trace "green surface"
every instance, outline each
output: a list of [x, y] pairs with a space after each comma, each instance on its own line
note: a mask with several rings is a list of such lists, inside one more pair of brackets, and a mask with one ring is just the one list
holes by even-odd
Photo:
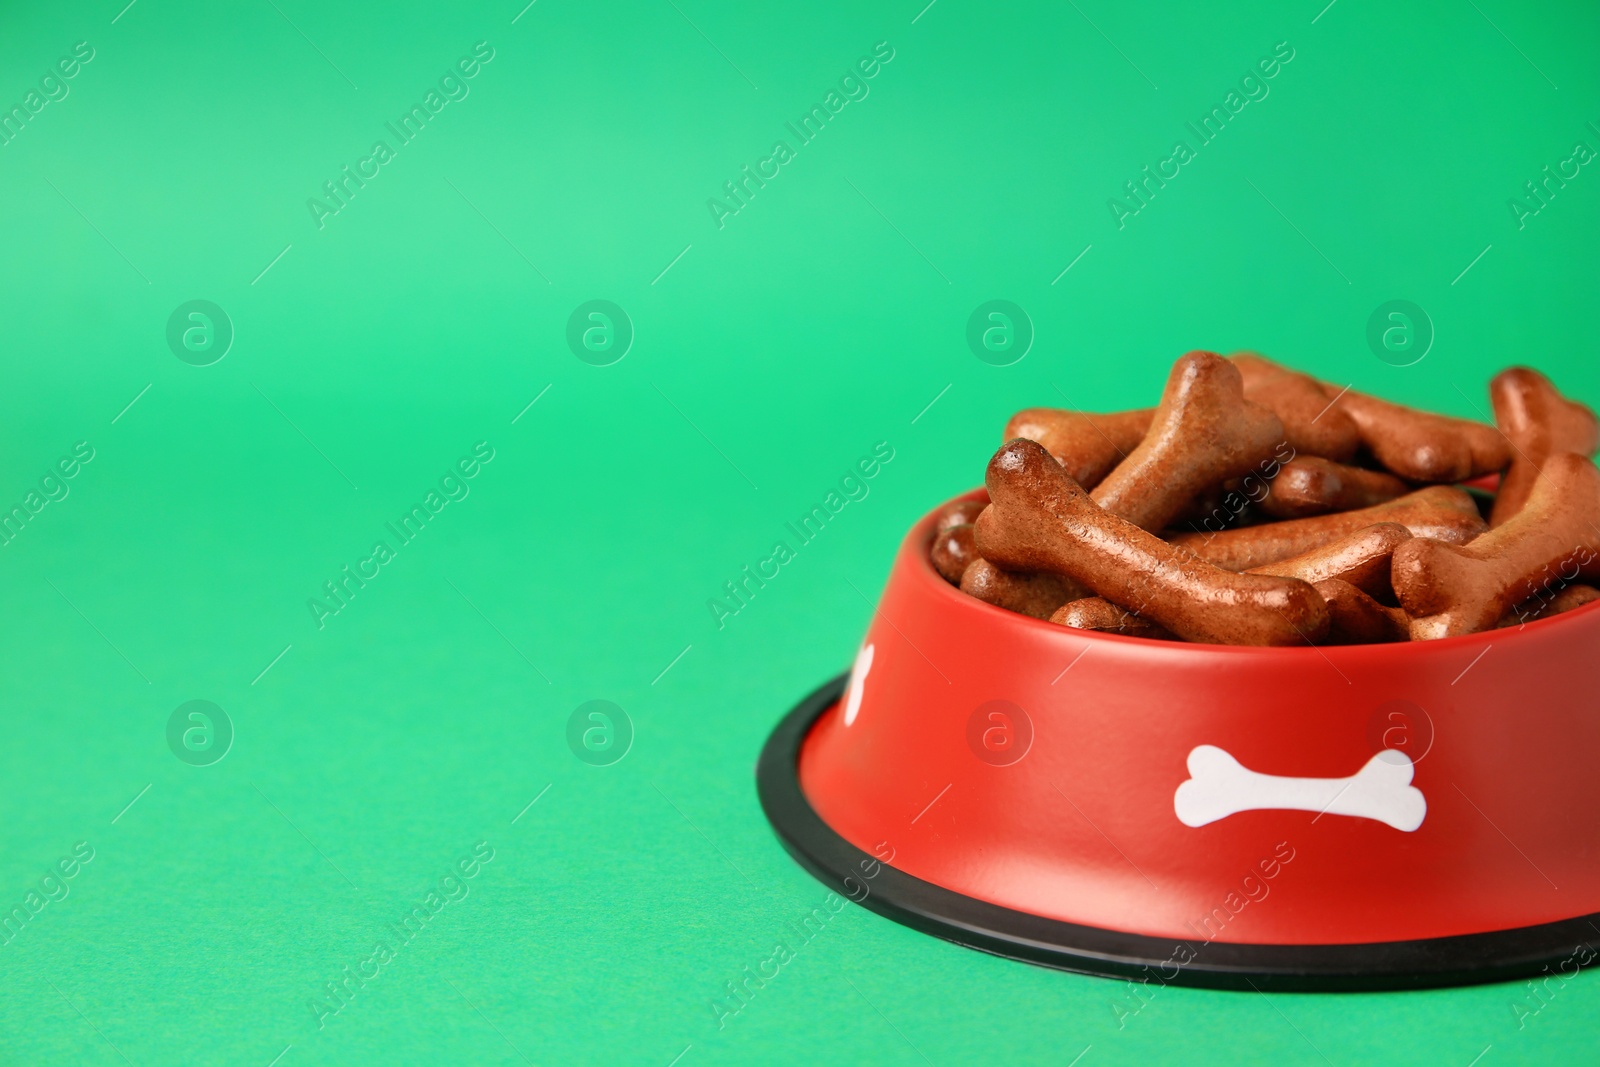
[[[1592, 323], [1600, 178], [1586, 165], [1521, 225], [1508, 200], [1600, 136], [1600, 29], [1593, 6], [1504, 3], [1146, 5], [818, 5], [507, 3], [345, 10], [293, 0], [220, 4], [11, 5], [0, 21], [0, 100], [17, 103], [82, 40], [94, 51], [0, 150], [6, 362], [0, 406], [0, 502], [48, 501], [0, 551], [9, 650], [0, 662], [0, 904], [20, 906], [79, 841], [94, 852], [0, 951], [0, 1062], [23, 1064], [670, 1063], [1070, 1063], [1164, 1062], [1501, 1064], [1592, 1060], [1600, 979], [1552, 982], [1541, 1003], [1521, 984], [1415, 994], [1325, 997], [1160, 990], [1137, 1012], [1129, 986], [1032, 968], [958, 949], [848, 906], [721, 1029], [710, 1005], [825, 895], [777, 846], [756, 805], [751, 768], [766, 732], [802, 694], [849, 663], [902, 530], [932, 504], [975, 483], [1010, 411], [1039, 403], [1112, 409], [1152, 402], [1171, 359], [1187, 349], [1253, 347], [1342, 382], [1466, 416], [1487, 408], [1483, 383], [1502, 364], [1531, 361], [1589, 403], [1600, 402]], [[880, 441], [895, 457], [745, 608], [719, 628], [707, 603]], [[636, 333], [625, 359], [603, 368], [578, 360], [564, 341], [569, 313], [593, 298], [625, 307]], [[1036, 333], [1026, 359], [997, 368], [967, 349], [968, 314], [993, 298], [1023, 307]], [[1368, 350], [1368, 315], [1394, 298], [1422, 306], [1437, 335], [1424, 360], [1397, 368]], [[568, 749], [567, 718], [590, 699], [625, 708], [636, 736], [620, 763], [589, 766]], [[222, 361], [193, 367], [167, 347], [168, 315], [195, 298], [222, 306], [236, 334]], [[226, 759], [193, 767], [168, 750], [167, 719], [191, 699], [221, 706], [236, 733]], [[410, 144], [386, 130], [481, 41], [493, 54]], [[411, 544], [387, 531], [481, 441], [494, 452]], [[892, 56], [809, 144], [787, 131], [881, 41]], [[1280, 44], [1293, 55], [1208, 145], [1188, 130]], [[1120, 230], [1107, 201], [1181, 139], [1194, 155]], [[793, 157], [721, 228], [707, 201], [781, 139]], [[307, 202], [382, 139], [393, 153], [321, 228]], [[308, 602], [348, 564], [378, 573], [320, 627]], [[452, 897], [412, 942], [379, 959], [374, 946], [439, 886]], [[347, 968], [378, 974], [321, 1026], [311, 1003]], [[67, 480], [40, 481], [81, 441], [94, 455]]]

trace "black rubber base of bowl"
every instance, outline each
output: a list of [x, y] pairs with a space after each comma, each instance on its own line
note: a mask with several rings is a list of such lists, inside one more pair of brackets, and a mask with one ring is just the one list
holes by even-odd
[[842, 674], [810, 694], [783, 719], [762, 750], [756, 773], [760, 803], [782, 842], [794, 858], [833, 891], [903, 925], [966, 946], [1008, 958], [1074, 972], [1181, 986], [1288, 991], [1351, 991], [1426, 988], [1508, 980], [1548, 972], [1565, 977], [1600, 958], [1600, 913], [1556, 922], [1502, 931], [1408, 941], [1354, 944], [1286, 945], [1185, 941], [1145, 936], [1048, 919], [961, 895], [889, 867], [842, 838], [821, 820], [803, 794], [798, 781], [798, 758], [803, 740], [817, 718], [840, 698], [848, 678]]

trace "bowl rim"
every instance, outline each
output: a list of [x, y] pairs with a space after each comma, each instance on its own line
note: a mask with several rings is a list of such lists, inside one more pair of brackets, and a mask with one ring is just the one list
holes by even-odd
[[1067, 630], [1079, 640], [1142, 648], [1155, 655], [1191, 659], [1201, 656], [1300, 656], [1385, 657], [1402, 661], [1440, 649], [1486, 648], [1499, 641], [1523, 642], [1527, 629], [1570, 624], [1573, 619], [1600, 610], [1600, 600], [1554, 615], [1518, 625], [1429, 640], [1356, 644], [1313, 644], [1275, 647], [1158, 640], [1071, 628], [993, 605], [961, 592], [934, 569], [929, 551], [938, 515], [951, 505], [987, 496], [987, 489], [981, 486], [966, 491], [938, 505], [915, 522], [906, 535], [901, 551], [915, 546], [917, 581], [938, 586], [938, 595], [949, 599], [960, 610], [995, 613], [1010, 620], [1010, 624], [1058, 635]]

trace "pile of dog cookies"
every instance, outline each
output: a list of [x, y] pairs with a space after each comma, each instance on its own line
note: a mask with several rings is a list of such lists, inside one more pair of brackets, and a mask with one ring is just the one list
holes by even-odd
[[1350, 644], [1432, 639], [1527, 623], [1599, 599], [1600, 563], [1600, 472], [1590, 460], [1600, 445], [1600, 423], [1590, 408], [1562, 396], [1545, 376], [1528, 368], [1505, 369], [1489, 385], [1496, 426], [1420, 411], [1325, 383], [1247, 352], [1225, 358], [1197, 350], [1174, 363], [1158, 408], [1107, 414], [1036, 408], [1013, 415], [985, 476], [989, 501], [951, 504], [938, 518], [930, 559], [942, 577], [977, 599], [1061, 625], [1147, 638], [1244, 645]]

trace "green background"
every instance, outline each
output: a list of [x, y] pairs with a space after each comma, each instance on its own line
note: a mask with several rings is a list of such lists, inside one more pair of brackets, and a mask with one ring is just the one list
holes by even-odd
[[[780, 849], [756, 805], [751, 768], [766, 733], [799, 696], [848, 665], [901, 533], [931, 505], [977, 482], [1009, 412], [1036, 403], [1115, 409], [1152, 403], [1171, 360], [1186, 349], [1252, 347], [1340, 382], [1469, 417], [1487, 408], [1483, 383], [1503, 364], [1532, 362], [1587, 402], [1600, 402], [1592, 319], [1600, 177], [1586, 167], [1520, 230], [1506, 202], [1580, 140], [1600, 146], [1600, 27], [1594, 6], [1473, 2], [1183, 5], [715, 4], [707, 0], [339, 7], [289, 1], [11, 5], [0, 21], [0, 102], [15, 103], [79, 40], [96, 55], [0, 154], [5, 374], [0, 396], [0, 502], [9, 510], [79, 440], [97, 454], [0, 554], [8, 650], [0, 660], [0, 902], [8, 911], [79, 840], [96, 856], [0, 953], [0, 1062], [114, 1064], [681, 1063], [1185, 1062], [1494, 1064], [1588, 1059], [1596, 1035], [1597, 979], [1556, 983], [1537, 1016], [1523, 984], [1399, 995], [1278, 996], [1164, 989], [1131, 1018], [1125, 985], [1014, 964], [945, 944], [849, 906], [721, 1031], [708, 1004], [825, 895]], [[422, 534], [319, 631], [306, 603], [481, 440], [496, 456]], [[718, 630], [706, 604], [880, 440], [896, 457], [747, 607]], [[305, 203], [481, 40], [495, 58], [321, 230]], [[1105, 205], [1281, 41], [1295, 59], [1123, 229]], [[721, 230], [705, 204], [882, 40], [895, 58]], [[308, 1004], [482, 840], [496, 858], [323, 1030]], [[567, 349], [567, 315], [596, 297], [625, 307], [637, 334], [624, 360], [595, 368]], [[167, 716], [191, 698], [217, 702], [237, 731], [225, 760], [194, 768], [167, 749]], [[967, 349], [967, 316], [990, 298], [1023, 306], [1037, 334], [1026, 359], [995, 368]], [[619, 703], [637, 734], [620, 763], [586, 766], [566, 746], [567, 716], [591, 698]], [[195, 368], [166, 347], [167, 316], [191, 298], [219, 303], [237, 332], [225, 359]], [[1367, 317], [1392, 298], [1425, 308], [1437, 337], [1421, 363], [1391, 367], [1366, 346]]]

